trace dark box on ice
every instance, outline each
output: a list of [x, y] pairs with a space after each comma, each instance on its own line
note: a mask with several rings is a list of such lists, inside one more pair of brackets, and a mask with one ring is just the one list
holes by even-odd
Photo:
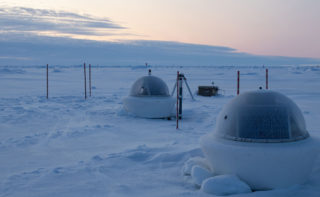
[[217, 95], [219, 88], [216, 86], [198, 86], [198, 95], [205, 96], [213, 96]]

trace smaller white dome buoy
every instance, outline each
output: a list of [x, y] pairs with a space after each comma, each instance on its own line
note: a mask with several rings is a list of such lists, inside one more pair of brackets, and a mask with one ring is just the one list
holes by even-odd
[[175, 99], [170, 96], [168, 87], [163, 80], [157, 77], [149, 75], [150, 76], [145, 76], [138, 79], [133, 85], [131, 89], [130, 95], [124, 99], [124, 108], [129, 112], [139, 117], [150, 118], [164, 118], [171, 117], [175, 103]]

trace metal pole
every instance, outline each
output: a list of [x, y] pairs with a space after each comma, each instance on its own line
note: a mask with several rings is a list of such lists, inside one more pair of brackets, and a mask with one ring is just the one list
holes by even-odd
[[237, 71], [237, 94], [238, 96], [240, 92], [239, 88], [240, 90], [240, 71]]
[[266, 89], [268, 89], [268, 69], [266, 69]]
[[177, 94], [176, 109], [176, 129], [179, 129], [179, 81], [178, 83], [179, 79], [179, 71], [177, 71], [177, 78], [176, 82]]
[[87, 99], [86, 85], [86, 65], [84, 62], [84, 85], [85, 95], [85, 99]]
[[177, 86], [177, 82], [175, 82], [173, 89], [171, 93], [171, 96], [173, 96], [176, 88]]
[[179, 78], [179, 82], [178, 80], [179, 86], [179, 119], [182, 119], [182, 104], [183, 94], [183, 90], [182, 85], [183, 87], [183, 83], [182, 79], [183, 81], [183, 76], [180, 76], [183, 74], [180, 74], [178, 78]]
[[91, 98], [91, 89], [92, 91], [91, 84], [91, 64], [89, 64], [89, 94]]
[[184, 76], [184, 80], [190, 95], [192, 98], [192, 100], [195, 100], [189, 86], [187, 82], [187, 80]]
[[48, 100], [48, 86], [49, 88], [48, 83], [48, 63], [46, 66], [46, 87], [47, 91], [46, 94], [47, 92], [46, 97]]

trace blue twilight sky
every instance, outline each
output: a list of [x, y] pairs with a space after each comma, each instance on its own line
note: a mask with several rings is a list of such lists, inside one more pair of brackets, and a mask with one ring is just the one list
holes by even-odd
[[[10, 41], [36, 42], [35, 44], [51, 38], [60, 38], [62, 44], [66, 38], [90, 40], [94, 41], [95, 45], [103, 40], [102, 44], [110, 43], [115, 44], [132, 43], [154, 43], [156, 47], [160, 40], [172, 43], [187, 43], [189, 47], [199, 45], [222, 46], [228, 48], [233, 52], [267, 56], [280, 56], [299, 57], [320, 58], [320, 1], [316, 0], [160, 0], [47, 0], [0, 0], [0, 41], [5, 43], [8, 48]], [[9, 59], [14, 55], [8, 53], [0, 55], [0, 60]], [[28, 57], [18, 56], [23, 59]]]

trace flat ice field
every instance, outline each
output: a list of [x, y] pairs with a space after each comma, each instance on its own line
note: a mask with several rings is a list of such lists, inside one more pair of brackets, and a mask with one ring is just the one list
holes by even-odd
[[[92, 97], [84, 100], [83, 70], [81, 66], [62, 66], [50, 67], [49, 78], [49, 100], [46, 99], [45, 67], [9, 67], [1, 66], [0, 74], [0, 196], [28, 196], [32, 197], [59, 196], [135, 196], [139, 197], [192, 196], [213, 196], [203, 192], [196, 187], [189, 176], [183, 176], [182, 169], [187, 160], [194, 157], [203, 157], [199, 142], [200, 137], [214, 130], [216, 117], [223, 106], [236, 95], [236, 72], [240, 69], [240, 92], [258, 89], [265, 86], [265, 68], [259, 67], [151, 67], [153, 75], [160, 77], [166, 82], [171, 91], [175, 81], [177, 70], [184, 73], [194, 94], [199, 85], [210, 85], [212, 81], [222, 89], [218, 97], [206, 97], [196, 96], [193, 102], [185, 88], [184, 94], [183, 115], [179, 130], [175, 130], [175, 120], [138, 118], [131, 116], [124, 111], [122, 100], [129, 94], [131, 86], [136, 79], [147, 74], [147, 70], [144, 66], [110, 67], [102, 67], [96, 66], [92, 68]], [[269, 67], [269, 88], [287, 95], [300, 107], [306, 120], [307, 128], [311, 136], [320, 136], [320, 66], [284, 66], [282, 67]], [[319, 157], [308, 181], [301, 185], [296, 185], [288, 188], [242, 194], [236, 196], [302, 196], [320, 197], [320, 159]]]

